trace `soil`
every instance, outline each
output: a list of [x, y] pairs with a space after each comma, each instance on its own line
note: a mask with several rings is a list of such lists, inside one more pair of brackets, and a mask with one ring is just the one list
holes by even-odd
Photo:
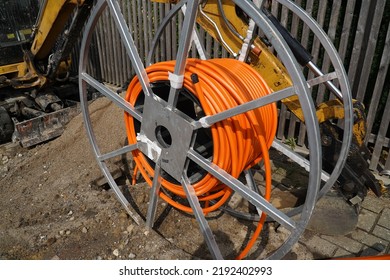
[[[153, 230], [137, 225], [129, 216], [105, 181], [94, 157], [83, 124], [83, 119], [80, 114], [68, 124], [63, 135], [56, 139], [29, 149], [15, 148], [9, 149], [4, 145], [0, 150], [0, 237], [0, 259], [7, 259], [207, 259], [211, 258], [196, 221], [193, 216], [174, 209], [159, 199], [157, 218]], [[222, 211], [217, 211], [206, 216], [224, 257], [232, 260], [244, 248], [255, 228], [256, 223], [238, 219]], [[125, 134], [123, 124], [123, 112], [105, 99], [101, 98], [90, 104], [90, 113], [102, 152], [109, 151], [122, 146], [125, 140]], [[116, 176], [118, 183], [128, 194], [135, 209], [145, 218], [149, 197], [149, 189], [141, 178], [137, 178], [137, 184], [132, 185], [132, 159], [118, 157], [110, 162], [109, 167]], [[297, 198], [289, 190], [289, 185], [294, 185], [295, 189], [306, 186], [304, 172], [291, 168], [291, 162], [273, 164], [274, 175], [284, 180], [288, 177], [290, 182], [274, 183], [285, 187], [275, 189], [279, 194], [274, 200], [274, 205], [279, 206], [287, 202], [295, 203]], [[276, 228], [272, 223], [267, 223], [254, 247], [250, 252], [248, 258], [262, 258], [281, 244], [288, 233]], [[286, 258], [313, 259], [311, 253], [301, 244], [296, 244]], [[235, 197], [229, 202], [240, 208], [249, 208], [239, 197]], [[263, 180], [260, 168], [254, 176], [260, 186]]]

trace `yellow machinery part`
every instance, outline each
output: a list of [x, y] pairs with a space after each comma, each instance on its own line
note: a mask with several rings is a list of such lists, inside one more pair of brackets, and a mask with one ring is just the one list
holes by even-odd
[[[84, 3], [84, 0], [59, 0], [57, 1], [48, 1], [45, 3], [46, 7], [41, 7], [43, 12], [40, 19], [39, 28], [36, 32], [31, 47], [31, 56], [38, 60], [48, 57], [60, 33], [63, 32], [64, 27], [75, 7]], [[25, 55], [24, 62], [17, 65], [9, 65], [0, 67], [0, 76], [4, 72], [8, 71], [8, 73], [13, 72], [18, 75], [12, 75], [12, 79], [10, 85], [16, 88], [22, 88], [41, 87], [45, 85], [48, 80], [45, 76], [38, 74], [33, 63], [32, 62], [29, 55]], [[66, 61], [62, 61], [59, 67], [58, 73], [66, 73], [70, 63], [70, 58]], [[22, 32], [30, 32], [27, 30], [22, 30]]]
[[24, 62], [20, 62], [20, 63], [11, 64], [2, 66], [0, 66], [0, 76], [21, 76], [25, 74], [26, 72], [26, 65]]
[[69, 18], [69, 16], [77, 5], [81, 5], [85, 0], [58, 0], [56, 1], [47, 1], [46, 6], [43, 10], [42, 20], [39, 25], [39, 29], [36, 34], [33, 41], [31, 51], [36, 59], [42, 59], [48, 56], [59, 34], [62, 32], [65, 25]]

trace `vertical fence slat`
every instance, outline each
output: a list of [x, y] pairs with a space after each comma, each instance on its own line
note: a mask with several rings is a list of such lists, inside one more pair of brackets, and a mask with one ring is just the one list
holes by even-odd
[[131, 22], [133, 37], [133, 39], [136, 43], [138, 39], [137, 16], [137, 7], [138, 1], [134, 1], [136, 0], [132, 1], [131, 2], [131, 12], [130, 14]]
[[[153, 31], [156, 31], [158, 28], [158, 19], [157, 21], [158, 15], [158, 3], [153, 2], [152, 4], [153, 14]], [[156, 50], [154, 53], [154, 62], [159, 61], [159, 51]], [[156, 47], [159, 48], [159, 46]]]
[[[300, 21], [299, 17], [294, 14], [293, 15], [291, 25], [291, 34], [296, 38], [299, 40], [298, 35], [299, 29], [299, 25], [301, 21]], [[295, 1], [298, 6], [302, 6], [301, 5], [302, 0], [299, 0]]]
[[367, 50], [364, 57], [364, 62], [361, 66], [362, 71], [367, 71], [365, 74], [360, 76], [359, 83], [357, 89], [356, 100], [363, 100], [365, 94], [368, 81], [370, 75], [369, 70], [371, 66], [375, 52], [378, 35], [380, 28], [384, 10], [385, 6], [385, 1], [378, 1], [375, 10], [375, 15], [373, 18], [372, 24], [370, 24], [371, 27], [369, 31], [369, 37], [367, 46]]
[[114, 38], [113, 45], [112, 51], [113, 49], [113, 56], [114, 60], [111, 60], [115, 63], [113, 63], [114, 73], [114, 84], [117, 86], [121, 83], [120, 78], [120, 68], [121, 62], [120, 53], [120, 49], [121, 41], [119, 33], [115, 23], [114, 22], [111, 18], [112, 30]]
[[[386, 138], [386, 134], [389, 126], [390, 118], [390, 114], [386, 114], [385, 113], [381, 121], [380, 127], [377, 138], [375, 144], [374, 150], [372, 155], [369, 168], [373, 170], [376, 170], [381, 154]], [[388, 95], [387, 101], [385, 106], [387, 107], [385, 108], [390, 108], [390, 95]]]
[[147, 27], [149, 31], [148, 42], [148, 55], [151, 50], [151, 45], [153, 37], [154, 32], [153, 25], [153, 11], [152, 2], [150, 1], [148, 1], [148, 7], [147, 5], [148, 12], [147, 10], [148, 16], [148, 23]]
[[[131, 77], [133, 76], [132, 70], [131, 67], [131, 62], [129, 57], [125, 49], [124, 49], [125, 61], [126, 80], [126, 82], [129, 82]], [[129, 3], [127, 3], [125, 12], [126, 16], [126, 21], [129, 26], [130, 33], [133, 32], [131, 26], [131, 4]], [[124, 48], [124, 46], [122, 47]]]
[[[175, 23], [176, 24], [172, 26], [172, 45], [177, 45], [178, 41], [178, 27], [176, 23], [178, 22], [178, 18], [181, 13], [182, 15], [182, 11], [180, 11], [177, 16], [176, 16], [174, 21]], [[172, 51], [172, 56], [174, 60], [177, 56], [177, 48], [173, 48]]]
[[145, 56], [146, 58], [149, 51], [149, 43], [151, 39], [150, 38], [150, 30], [151, 30], [148, 25], [148, 15], [150, 18], [150, 15], [148, 9], [148, 4], [150, 4], [150, 1], [141, 1], [142, 3], [142, 10], [143, 34], [144, 42]]
[[[130, 77], [130, 75], [128, 70], [129, 66], [128, 64], [129, 59], [123, 43], [121, 43], [120, 46], [120, 52], [122, 64], [121, 69], [121, 82], [119, 86], [125, 86]], [[122, 12], [125, 20], [128, 25], [128, 19], [127, 15], [128, 15], [127, 11], [129, 4], [128, 2], [124, 1], [122, 7]], [[129, 27], [129, 31], [131, 32], [131, 30]]]
[[280, 4], [278, 2], [274, 1], [272, 3], [271, 10], [272, 14], [276, 17], [278, 17], [278, 13]]
[[390, 170], [390, 156], [387, 156], [387, 159], [385, 164], [384, 169], [388, 171]]
[[[114, 61], [113, 58], [113, 50], [112, 52], [113, 46], [113, 40], [111, 39], [112, 40], [107, 40], [107, 49], [106, 51], [107, 53], [109, 76], [110, 81], [114, 82], [115, 80], [114, 70], [114, 66], [112, 62]], [[105, 38], [111, 37], [113, 33], [113, 29], [112, 25], [113, 25], [112, 19], [108, 10], [107, 9], [106, 18], [106, 22], [105, 26], [107, 27], [106, 35], [107, 37]]]
[[[283, 103], [282, 105], [281, 103], [279, 111], [278, 128], [276, 136], [279, 139], [284, 139], [284, 133], [286, 125], [287, 120], [289, 116], [289, 112], [288, 112], [286, 107]], [[279, 9], [281, 5], [277, 2], [275, 1], [273, 1], [271, 7], [271, 11], [274, 16], [278, 18]]]
[[382, 92], [386, 82], [386, 77], [389, 70], [390, 60], [390, 28], [388, 28], [387, 33], [385, 44], [380, 64], [376, 81], [375, 86], [373, 92], [373, 96], [371, 100], [370, 105], [367, 116], [367, 134], [365, 142], [368, 143], [371, 134], [375, 119], [378, 107], [380, 101], [382, 96]]
[[346, 5], [347, 5], [342, 26], [342, 30], [340, 36], [340, 43], [338, 51], [340, 56], [343, 61], [345, 61], [348, 46], [348, 42], [351, 32], [351, 28], [353, 20], [354, 12], [355, 8], [356, 0], [348, 0]]
[[[126, 80], [125, 77], [125, 59], [124, 48], [123, 43], [119, 42], [121, 43], [118, 42], [117, 46], [118, 56], [120, 60], [120, 65], [117, 66], [118, 68], [119, 83], [116, 85], [121, 86], [123, 86], [124, 85]], [[126, 20], [125, 16], [125, 12], [126, 2], [123, 2], [119, 1], [120, 8], [125, 19]]]
[[[335, 42], [337, 27], [339, 19], [341, 6], [341, 1], [334, 1], [333, 4], [331, 11], [330, 21], [328, 31], [327, 33], [329, 37], [332, 42]], [[330, 59], [328, 55], [326, 55], [323, 60], [322, 69], [324, 73], [328, 73], [330, 69], [331, 64]], [[318, 90], [317, 99], [317, 103], [318, 103], [325, 100], [326, 87], [325, 86], [321, 86]]]
[[[99, 77], [99, 80], [101, 80], [103, 79], [104, 71], [104, 65], [100, 62], [103, 61], [103, 48], [102, 43], [101, 36], [100, 32], [95, 31], [96, 38], [97, 44], [98, 59], [100, 70], [101, 77]], [[101, 22], [100, 20], [98, 23], [98, 27]]]
[[99, 34], [99, 38], [101, 43], [101, 50], [102, 48], [101, 54], [101, 58], [100, 62], [102, 65], [101, 70], [102, 68], [102, 74], [104, 78], [102, 79], [106, 79], [108, 70], [107, 69], [108, 66], [106, 62], [106, 41], [104, 35], [103, 20], [104, 22], [104, 13], [103, 16], [99, 21], [98, 24], [98, 28], [99, 28], [97, 32]]
[[[160, 58], [162, 61], [167, 59], [166, 56], [166, 46], [165, 41], [166, 31], [164, 31], [162, 37], [160, 39], [160, 54], [161, 54]], [[158, 19], [161, 20], [164, 16], [164, 6], [160, 4], [159, 7], [159, 15]]]
[[[311, 48], [309, 48], [309, 42], [310, 32], [309, 28], [305, 25], [303, 27], [301, 44], [310, 52], [311, 52]], [[308, 0], [306, 4], [306, 5], [305, 9], [308, 14], [311, 15], [313, 14], [313, 0]]]
[[142, 26], [143, 26], [142, 21], [142, 0], [138, 0], [137, 7], [137, 13], [132, 16], [137, 17], [137, 24], [136, 26], [138, 31], [137, 34], [137, 41], [138, 41], [137, 45], [139, 48], [140, 57], [143, 58], [145, 57], [145, 45], [144, 34]]
[[[173, 25], [173, 20], [167, 27], [165, 30], [164, 38], [165, 40], [165, 45], [168, 47], [165, 49], [166, 55], [166, 60], [171, 60], [172, 58], [172, 49], [175, 48], [175, 45], [172, 45], [172, 30], [174, 26]], [[168, 13], [170, 9], [170, 5], [166, 4], [165, 6], [164, 4], [164, 13], [163, 11], [164, 16]], [[163, 18], [162, 16], [160, 20]]]
[[348, 71], [348, 75], [350, 82], [352, 86], [352, 93], [355, 98], [357, 92], [355, 91], [356, 85], [359, 81], [360, 75], [360, 66], [362, 56], [364, 56], [366, 48], [366, 42], [364, 41], [366, 28], [369, 17], [369, 13], [371, 2], [371, 0], [362, 0], [362, 4], [360, 10], [356, 33], [352, 51], [351, 61], [349, 67]]
[[[320, 1], [318, 4], [318, 10], [316, 18], [316, 20], [319, 24], [319, 25], [323, 27], [324, 25], [326, 13], [327, 3], [329, 1]], [[313, 57], [312, 61], [316, 63], [318, 66], [320, 63], [320, 58], [321, 60], [320, 53], [321, 47], [320, 41], [316, 38], [314, 38], [312, 45], [312, 49], [311, 53]], [[309, 79], [313, 78], [314, 76], [310, 71], [309, 75]]]

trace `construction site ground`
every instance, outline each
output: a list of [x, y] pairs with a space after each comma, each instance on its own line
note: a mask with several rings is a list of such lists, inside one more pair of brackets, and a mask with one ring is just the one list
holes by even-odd
[[[200, 259], [209, 259], [210, 255], [194, 217], [172, 208], [163, 201], [159, 200], [157, 217], [153, 231], [135, 224], [122, 207], [105, 181], [93, 155], [83, 124], [82, 116], [78, 115], [68, 124], [63, 135], [57, 139], [26, 149], [14, 144], [0, 146], [0, 259]], [[338, 199], [326, 198], [320, 201], [309, 227], [285, 259], [325, 259], [343, 257], [370, 256], [390, 253], [390, 200], [388, 196], [378, 198], [370, 191], [362, 204], [359, 215], [355, 214], [354, 209]], [[256, 223], [240, 220], [222, 211], [216, 211], [206, 217], [225, 258], [233, 259], [244, 247], [254, 230]], [[98, 138], [104, 149], [111, 150], [123, 144], [125, 137], [123, 125], [123, 112], [104, 99], [98, 99], [90, 105], [91, 115]], [[287, 159], [273, 155], [274, 193], [273, 204], [282, 207], [295, 202], [296, 198], [294, 191], [305, 187], [305, 172], [296, 167]], [[138, 177], [136, 186], [131, 185], [132, 167], [127, 158], [118, 158], [108, 165], [116, 175], [117, 181], [131, 198], [132, 203], [136, 210], [145, 215], [150, 191], [143, 179]], [[266, 223], [261, 235], [247, 258], [262, 258], [278, 247], [289, 232], [270, 223]], [[248, 207], [239, 199], [232, 202], [238, 209]], [[261, 185], [262, 175], [260, 170], [255, 173], [255, 178]]]

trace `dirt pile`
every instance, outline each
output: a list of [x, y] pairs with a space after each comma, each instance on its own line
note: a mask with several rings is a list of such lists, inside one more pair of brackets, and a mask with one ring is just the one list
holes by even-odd
[[[27, 150], [19, 148], [14, 154], [1, 149], [0, 179], [0, 258], [5, 259], [177, 259], [210, 258], [207, 247], [199, 230], [199, 226], [193, 216], [183, 213], [172, 208], [164, 202], [160, 200], [154, 230], [150, 231], [141, 226], [136, 225], [123, 209], [113, 193], [106, 185], [92, 152], [84, 127], [82, 117], [80, 114], [70, 122], [62, 136], [48, 143]], [[244, 248], [255, 228], [255, 223], [239, 220], [221, 211], [217, 211], [207, 217], [224, 257], [232, 259]], [[123, 112], [104, 99], [98, 99], [90, 105], [90, 110], [99, 143], [103, 153], [122, 146], [125, 140], [125, 134], [123, 126]], [[249, 258], [262, 255], [278, 247], [285, 233], [274, 234], [275, 230], [272, 226], [267, 224], [263, 232]], [[147, 208], [149, 189], [140, 179], [137, 185], [128, 187], [137, 211], [145, 218]], [[132, 182], [129, 162], [124, 163], [121, 157], [109, 164], [111, 170], [117, 171], [122, 184], [127, 186]], [[301, 245], [296, 245], [290, 255], [291, 258], [312, 258], [311, 254]], [[274, 169], [275, 173], [286, 173], [285, 168]]]
[[[146, 259], [161, 258], [188, 258], [188, 255], [154, 232], [145, 232], [133, 222], [122, 209], [111, 191], [95, 186], [94, 182], [102, 182], [102, 176], [91, 150], [80, 115], [71, 121], [62, 136], [48, 143], [37, 146], [29, 150], [18, 149], [14, 153], [3, 150], [0, 165], [0, 217], [0, 257], [4, 259], [85, 259], [136, 258]], [[123, 118], [122, 113], [103, 99], [99, 99], [90, 106], [92, 118], [99, 124], [95, 129], [104, 128], [108, 125], [116, 130], [116, 134], [109, 133], [103, 134], [108, 139], [98, 139], [106, 142], [112, 147], [124, 140], [124, 135], [120, 130]]]

